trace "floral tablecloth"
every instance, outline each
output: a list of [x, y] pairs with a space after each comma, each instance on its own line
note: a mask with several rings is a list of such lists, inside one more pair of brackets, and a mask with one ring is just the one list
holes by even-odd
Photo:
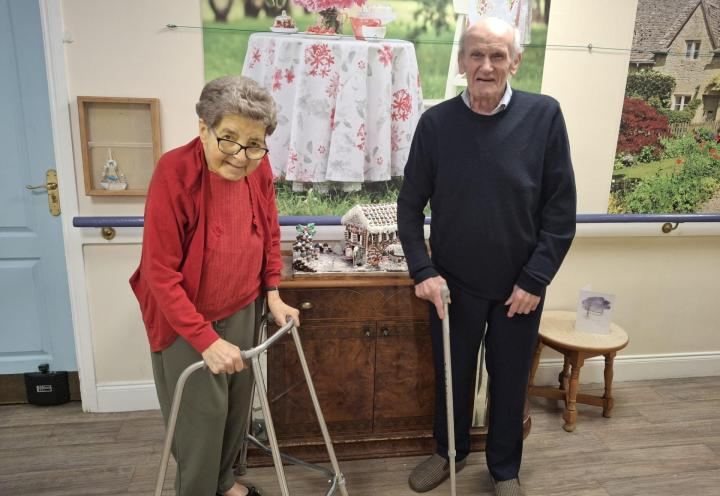
[[342, 182], [346, 190], [359, 188], [360, 183], [385, 180], [402, 175], [413, 134], [422, 110], [422, 94], [414, 46], [410, 42], [394, 40], [358, 41], [351, 37], [329, 38], [300, 34], [254, 33], [250, 38], [242, 74], [256, 80], [271, 92], [278, 106], [278, 128], [268, 139], [269, 155], [274, 174], [300, 185], [310, 182], [327, 188], [328, 182]]

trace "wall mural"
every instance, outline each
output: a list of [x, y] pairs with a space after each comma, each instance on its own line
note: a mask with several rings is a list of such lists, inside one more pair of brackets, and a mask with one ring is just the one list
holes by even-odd
[[[202, 0], [205, 80], [228, 74], [244, 74], [262, 83], [274, 96], [279, 108], [279, 129], [267, 140], [275, 177], [280, 215], [341, 216], [358, 203], [394, 203], [402, 181], [402, 173], [415, 126], [428, 100], [444, 100], [457, 18], [450, 0]], [[521, 67], [511, 84], [515, 88], [539, 93], [541, 88], [550, 0], [462, 0], [456, 3], [468, 11], [471, 19], [484, 12], [518, 22], [525, 47]], [[353, 35], [364, 37], [367, 41], [353, 41]]]
[[611, 189], [608, 213], [720, 213], [720, 143], [718, 105], [720, 98], [720, 0], [639, 0]]

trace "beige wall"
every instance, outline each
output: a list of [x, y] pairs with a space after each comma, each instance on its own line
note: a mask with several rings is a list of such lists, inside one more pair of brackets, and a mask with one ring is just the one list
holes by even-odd
[[720, 351], [720, 324], [710, 309], [716, 307], [718, 299], [713, 289], [720, 277], [720, 265], [717, 261], [720, 253], [720, 237], [670, 237], [577, 238], [562, 268], [548, 291], [546, 309], [573, 309], [577, 303], [578, 289], [590, 283], [593, 290], [612, 293], [617, 296], [613, 319], [628, 331], [630, 344], [621, 354], [629, 355], [668, 354], [693, 352]]
[[130, 274], [135, 270], [140, 254], [140, 244], [114, 244], [113, 246], [89, 245], [84, 247], [84, 256], [87, 273], [88, 303], [90, 311], [90, 323], [93, 333], [93, 349], [96, 365], [96, 382], [103, 383], [150, 380], [152, 376], [149, 347], [137, 303], [132, 294], [127, 283]]
[[77, 137], [78, 128], [77, 96], [100, 96], [154, 98], [160, 99], [162, 149], [166, 151], [185, 143], [197, 135], [197, 119], [194, 112], [194, 106], [204, 83], [202, 33], [200, 29], [166, 29], [167, 24], [200, 26], [200, 0], [155, 0], [151, 2], [140, 0], [64, 0], [63, 13], [67, 41], [65, 47], [74, 139], [73, 147], [76, 165], [80, 215], [142, 215], [145, 198], [91, 197], [85, 195], [82, 171], [82, 157]]
[[[578, 194], [578, 213], [606, 213], [609, 196], [613, 161], [617, 143], [629, 57], [629, 51], [606, 50], [602, 48], [631, 48], [637, 1], [616, 0], [603, 2], [591, 0], [557, 0], [552, 3], [544, 69], [542, 91], [560, 100], [567, 124], [576, 174]], [[586, 46], [591, 44], [596, 48], [560, 48], [564, 46]]]
[[[718, 304], [714, 290], [720, 277], [720, 236], [688, 237], [659, 235], [646, 237], [582, 237], [577, 240], [549, 292], [547, 309], [574, 308], [578, 288], [590, 282], [594, 289], [618, 295], [616, 318], [630, 332], [632, 342], [624, 353], [638, 355], [720, 351], [720, 325], [711, 310]], [[162, 27], [169, 22], [200, 27], [199, 0], [166, 0], [158, 2], [65, 0], [63, 6], [67, 31], [74, 41], [66, 46], [71, 95], [147, 96], [161, 99], [164, 150], [188, 141], [195, 133], [193, 105], [203, 83], [202, 42], [200, 29], [168, 31]], [[629, 54], [612, 50], [564, 49], [555, 48], [547, 50], [543, 91], [559, 99], [566, 117], [577, 174], [580, 212], [605, 213]], [[97, 383], [116, 383], [151, 380], [147, 345], [135, 302], [126, 283], [137, 262], [139, 252], [138, 239], [86, 246], [84, 252]], [[636, 1], [623, 0], [554, 0], [547, 44], [584, 45], [591, 43], [596, 47], [631, 47]], [[142, 211], [142, 200], [89, 199], [80, 193], [81, 215], [139, 215]], [[76, 152], [76, 169], [81, 179], [81, 160]], [[77, 132], [77, 112], [73, 112], [73, 132]]]

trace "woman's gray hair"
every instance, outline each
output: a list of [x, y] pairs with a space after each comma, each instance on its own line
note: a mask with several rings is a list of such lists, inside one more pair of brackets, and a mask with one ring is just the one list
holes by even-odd
[[272, 97], [268, 92], [252, 79], [242, 76], [225, 76], [213, 80], [206, 84], [201, 93], [199, 101], [196, 105], [196, 114], [210, 127], [216, 127], [225, 115], [234, 114], [263, 123], [266, 128], [266, 134], [271, 136], [277, 125], [276, 105]]

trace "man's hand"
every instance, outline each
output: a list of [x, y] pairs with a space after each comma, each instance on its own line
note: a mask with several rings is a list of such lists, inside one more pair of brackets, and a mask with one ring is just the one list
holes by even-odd
[[270, 291], [267, 295], [268, 308], [276, 323], [281, 327], [287, 324], [287, 316], [291, 317], [294, 321], [296, 326], [300, 327], [299, 310], [284, 303], [281, 299], [278, 291]]
[[527, 292], [516, 285], [514, 285], [512, 293], [505, 303], [505, 305], [510, 305], [507, 315], [510, 319], [516, 314], [528, 314], [533, 311], [535, 311], [540, 301], [540, 297]]
[[[440, 320], [444, 318], [444, 308], [440, 288], [447, 284], [444, 278], [440, 276], [435, 276], [427, 279], [418, 284], [415, 285], [415, 293], [418, 298], [429, 301], [435, 305]], [[450, 303], [450, 299], [448, 296], [448, 303]]]
[[241, 371], [246, 367], [242, 359], [239, 347], [221, 338], [208, 347], [202, 354], [203, 359], [213, 374], [224, 373], [230, 374]]

